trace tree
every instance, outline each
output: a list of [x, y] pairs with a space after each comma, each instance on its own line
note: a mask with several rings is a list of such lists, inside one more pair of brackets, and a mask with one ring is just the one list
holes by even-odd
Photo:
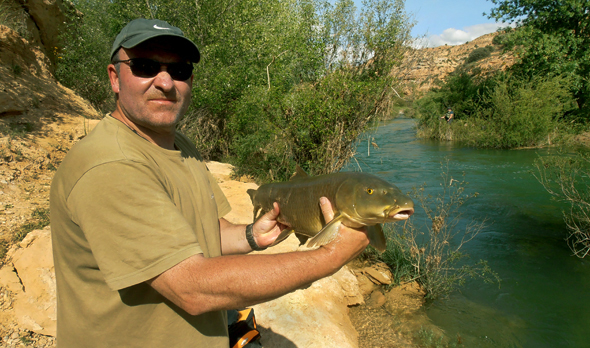
[[561, 75], [571, 79], [573, 83], [572, 92], [580, 109], [587, 109], [590, 96], [590, 83], [588, 79], [590, 72], [590, 37], [589, 33], [590, 19], [590, 0], [489, 0], [497, 6], [491, 10], [489, 17], [503, 22], [516, 23], [518, 28], [510, 33], [508, 39], [510, 43], [515, 45], [516, 54], [520, 59], [519, 63], [513, 66], [512, 71], [530, 77], [544, 75]]
[[243, 174], [249, 174], [262, 180], [286, 179], [298, 163], [311, 174], [338, 171], [353, 153], [354, 142], [372, 118], [386, 111], [387, 94], [391, 89], [394, 78], [390, 73], [392, 64], [398, 64], [409, 39], [412, 24], [404, 11], [404, 0], [363, 0], [363, 11], [358, 13], [352, 0], [267, 0], [255, 1], [223, 0], [212, 1], [186, 0], [73, 0], [75, 5], [84, 15], [75, 19], [63, 36], [62, 60], [58, 77], [64, 84], [76, 90], [106, 112], [112, 110], [112, 98], [104, 68], [108, 63], [108, 53], [114, 37], [126, 23], [135, 18], [159, 18], [177, 26], [198, 45], [203, 60], [195, 66], [191, 106], [180, 127], [183, 132], [194, 140], [205, 158], [233, 162]]

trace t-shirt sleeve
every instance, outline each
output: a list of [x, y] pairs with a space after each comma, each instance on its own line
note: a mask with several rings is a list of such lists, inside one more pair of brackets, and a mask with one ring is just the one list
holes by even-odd
[[131, 161], [120, 161], [100, 165], [90, 170], [79, 180], [70, 194], [67, 201], [72, 220], [83, 230], [94, 257], [109, 287], [114, 291], [151, 279], [189, 257], [202, 252], [194, 231], [172, 200], [163, 183], [153, 170], [142, 164]]

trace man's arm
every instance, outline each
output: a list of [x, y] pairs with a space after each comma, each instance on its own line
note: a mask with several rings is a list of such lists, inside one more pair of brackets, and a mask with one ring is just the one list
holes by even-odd
[[[191, 257], [147, 282], [161, 294], [193, 316], [211, 311], [240, 308], [271, 300], [308, 285], [317, 280], [333, 274], [363, 251], [369, 243], [365, 230], [352, 229], [342, 225], [338, 236], [333, 242], [314, 250], [268, 255], [233, 255], [208, 258], [198, 255]], [[333, 219], [333, 210], [327, 199], [323, 198], [321, 206], [326, 221]], [[265, 214], [268, 221], [272, 221], [273, 211]]]

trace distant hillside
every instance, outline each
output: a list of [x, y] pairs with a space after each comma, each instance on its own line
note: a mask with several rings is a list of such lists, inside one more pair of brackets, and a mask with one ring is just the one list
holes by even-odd
[[510, 66], [514, 63], [514, 57], [509, 54], [502, 54], [502, 45], [493, 45], [492, 40], [498, 33], [490, 33], [482, 36], [470, 42], [461, 45], [453, 46], [446, 45], [433, 48], [427, 48], [411, 50], [405, 56], [404, 61], [400, 67], [393, 72], [400, 78], [404, 88], [404, 94], [409, 95], [426, 91], [433, 87], [436, 80], [443, 80], [460, 66], [465, 64], [466, 60], [474, 50], [489, 47], [492, 51], [490, 56], [474, 62], [470, 64], [470, 68], [479, 67], [483, 74], [499, 70], [503, 70]]

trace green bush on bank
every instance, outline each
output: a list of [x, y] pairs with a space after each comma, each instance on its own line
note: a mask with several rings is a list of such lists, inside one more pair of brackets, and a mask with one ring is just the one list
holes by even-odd
[[[419, 131], [422, 136], [437, 139], [460, 141], [476, 147], [506, 148], [531, 147], [555, 143], [567, 125], [560, 121], [565, 113], [576, 107], [570, 91], [570, 80], [560, 76], [539, 77], [529, 80], [522, 80], [506, 74], [501, 74], [479, 80], [464, 73], [449, 79], [448, 83], [438, 90], [434, 90], [418, 103], [420, 112]], [[456, 120], [449, 125], [439, 118], [447, 104], [453, 107]], [[457, 96], [464, 96], [459, 101]]]
[[465, 61], [465, 64], [467, 64], [475, 62], [486, 58], [491, 56], [491, 53], [495, 50], [493, 46], [492, 45], [488, 45], [488, 46], [476, 48], [471, 52], [470, 53], [468, 57]]

